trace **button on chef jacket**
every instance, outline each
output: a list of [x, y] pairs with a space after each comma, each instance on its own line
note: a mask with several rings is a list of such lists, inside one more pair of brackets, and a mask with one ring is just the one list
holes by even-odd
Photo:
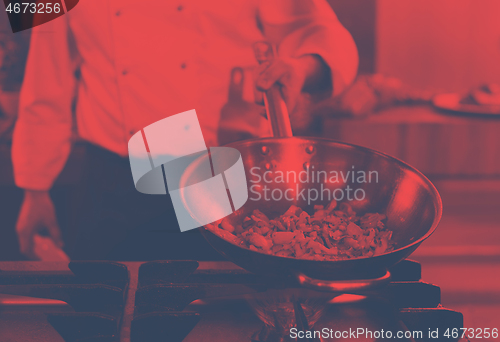
[[[83, 0], [68, 14], [33, 29], [24, 83], [21, 91], [19, 115], [13, 138], [13, 164], [16, 184], [22, 188], [38, 190], [49, 189], [65, 164], [71, 148], [72, 127], [76, 126], [78, 134], [81, 138], [123, 156], [127, 156], [127, 142], [132, 135], [144, 127], [168, 116], [192, 109], [196, 109], [207, 146], [216, 146], [216, 132], [222, 106], [227, 100], [231, 68], [241, 67], [245, 70], [257, 66], [251, 44], [264, 39], [276, 43], [280, 57], [298, 57], [308, 54], [318, 54], [331, 68], [334, 95], [340, 93], [355, 77], [358, 62], [357, 51], [351, 36], [339, 22], [325, 0], [220, 0], [214, 1], [198, 0], [172, 1], [150, 0]], [[252, 82], [251, 77], [245, 77], [246, 81]]]

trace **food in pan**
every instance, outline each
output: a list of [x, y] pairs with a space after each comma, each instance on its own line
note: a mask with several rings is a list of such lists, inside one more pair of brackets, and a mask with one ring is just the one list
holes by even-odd
[[372, 256], [391, 251], [394, 247], [391, 241], [392, 231], [387, 229], [384, 222], [386, 215], [376, 213], [367, 213], [360, 217], [355, 213], [349, 204], [343, 203], [337, 206], [335, 199], [326, 208], [321, 205], [314, 206], [314, 213], [311, 215], [297, 206], [293, 205], [281, 216], [271, 219], [259, 210], [254, 210], [251, 215], [245, 218], [241, 225], [233, 226], [226, 218], [207, 227], [211, 232], [232, 243], [244, 248], [276, 256], [315, 260], [338, 260]]

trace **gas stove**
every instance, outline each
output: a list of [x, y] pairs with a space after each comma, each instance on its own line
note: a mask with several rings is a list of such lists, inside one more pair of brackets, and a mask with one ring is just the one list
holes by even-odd
[[[330, 341], [355, 337], [361, 340], [383, 340], [389, 331], [393, 334], [401, 333], [404, 340], [454, 341], [453, 337], [443, 338], [444, 330], [463, 327], [463, 314], [442, 307], [440, 303], [440, 287], [420, 281], [422, 268], [416, 261], [404, 260], [391, 269], [392, 281], [386, 286], [362, 295], [322, 293], [290, 286], [286, 280], [271, 280], [250, 273], [228, 262], [186, 261], [125, 262], [72, 262], [68, 265], [22, 262], [0, 262], [0, 341], [132, 342], [221, 341], [269, 342], [278, 341]], [[440, 338], [430, 338], [428, 334], [438, 329]]]

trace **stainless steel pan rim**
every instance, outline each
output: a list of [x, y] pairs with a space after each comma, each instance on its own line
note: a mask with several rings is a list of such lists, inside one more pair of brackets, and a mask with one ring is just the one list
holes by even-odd
[[[435, 206], [436, 214], [432, 226], [426, 234], [417, 240], [407, 245], [394, 250], [393, 251], [384, 253], [376, 256], [381, 256], [406, 249], [421, 243], [433, 234], [437, 227], [442, 217], [442, 200], [439, 193], [431, 181], [421, 172], [412, 166], [401, 160], [393, 156], [370, 148], [326, 138], [306, 137], [289, 137], [285, 138], [260, 138], [250, 139], [243, 141], [231, 143], [224, 146], [231, 147], [246, 145], [255, 145], [260, 142], [262, 147], [270, 143], [274, 143], [285, 140], [298, 140], [313, 143], [321, 142], [339, 145], [347, 146], [373, 154], [378, 155], [394, 162], [412, 171], [421, 177], [425, 182], [429, 190], [434, 196], [436, 200]], [[358, 258], [346, 259], [333, 262], [336, 262], [372, 258], [374, 257], [356, 257]], [[273, 256], [279, 258], [292, 259], [296, 260], [296, 258], [290, 257]], [[319, 261], [322, 262], [332, 262], [330, 261]], [[201, 227], [199, 229], [205, 229], [207, 228]], [[268, 254], [257, 252], [258, 253], [267, 255]]]

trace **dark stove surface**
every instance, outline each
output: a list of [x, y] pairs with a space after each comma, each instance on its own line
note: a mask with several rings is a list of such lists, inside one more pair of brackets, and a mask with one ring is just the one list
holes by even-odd
[[[440, 307], [440, 287], [420, 281], [420, 264], [406, 259], [392, 269], [392, 283], [366, 297], [350, 295], [341, 296], [288, 287], [286, 281], [266, 279], [247, 272], [228, 262], [167, 261], [149, 262], [72, 262], [68, 265], [30, 262], [0, 262], [0, 341], [71, 341], [127, 342], [184, 341], [273, 341], [271, 326], [300, 326], [300, 321], [286, 316], [293, 310], [290, 298], [294, 298], [293, 302], [300, 302], [309, 321], [314, 321], [314, 330], [328, 329], [343, 330], [362, 327], [373, 331], [381, 329], [423, 331], [424, 340], [429, 330], [463, 327], [462, 314]], [[266, 328], [262, 320], [268, 323]]]

